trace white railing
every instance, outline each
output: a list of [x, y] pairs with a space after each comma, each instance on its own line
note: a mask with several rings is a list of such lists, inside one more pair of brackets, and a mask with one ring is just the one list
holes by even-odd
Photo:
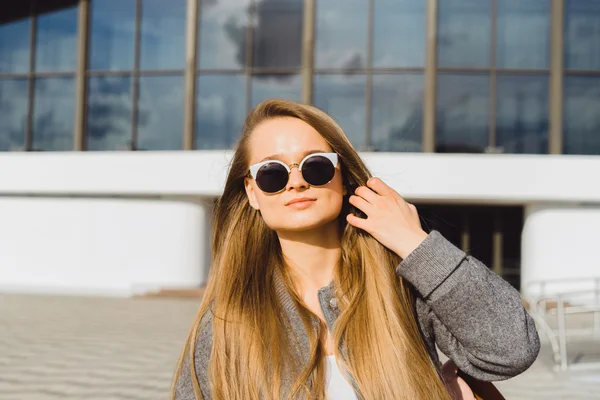
[[[593, 341], [600, 341], [600, 277], [585, 278], [564, 280], [530, 282], [526, 287], [525, 293], [529, 293], [528, 300], [531, 314], [535, 320], [541, 332], [547, 336], [552, 348], [555, 366], [555, 370], [565, 371], [577, 369], [600, 368], [600, 362], [569, 362], [568, 353], [568, 338], [578, 338], [585, 337]], [[569, 316], [575, 315], [591, 315], [591, 321], [588, 325], [584, 320], [582, 327], [580, 321], [578, 326], [569, 325]], [[594, 346], [596, 353], [600, 354], [600, 345]], [[568, 291], [564, 290], [565, 286], [574, 289]], [[551, 289], [560, 287], [563, 291]]]

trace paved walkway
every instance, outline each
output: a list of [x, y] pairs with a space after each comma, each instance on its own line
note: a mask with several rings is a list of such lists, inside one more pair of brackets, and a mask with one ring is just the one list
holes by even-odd
[[[0, 400], [48, 400], [79, 399], [130, 400], [168, 399], [171, 376], [182, 344], [197, 308], [197, 300], [160, 298], [124, 299], [0, 294]], [[553, 373], [550, 367], [550, 353], [546, 347], [530, 370], [520, 376], [497, 384], [507, 399], [525, 400], [550, 399], [600, 399], [600, 370], [570, 375]]]

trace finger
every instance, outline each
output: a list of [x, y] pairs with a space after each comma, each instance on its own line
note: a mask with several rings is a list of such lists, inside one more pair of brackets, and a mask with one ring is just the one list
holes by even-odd
[[349, 199], [350, 204], [351, 204], [362, 211], [366, 214], [368, 215], [372, 209], [373, 205], [361, 197], [356, 195], [352, 195]]
[[416, 206], [414, 204], [410, 203], [406, 202], [408, 203], [406, 203], [408, 207], [413, 213], [418, 214], [418, 212]]
[[379, 200], [380, 196], [371, 189], [365, 186], [359, 186], [355, 191], [354, 195], [359, 196], [368, 202], [372, 204], [377, 204], [375, 203]]
[[364, 230], [368, 230], [366, 229], [368, 225], [368, 224], [366, 219], [360, 218], [352, 214], [348, 214], [346, 217], [347, 222], [353, 226]]
[[367, 182], [367, 186], [378, 194], [382, 196], [387, 196], [400, 197], [400, 195], [393, 189], [385, 183], [379, 178], [371, 177]]

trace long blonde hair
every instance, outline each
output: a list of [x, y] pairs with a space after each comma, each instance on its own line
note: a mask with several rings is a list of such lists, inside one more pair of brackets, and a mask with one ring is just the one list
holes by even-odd
[[[298, 118], [315, 128], [340, 157], [343, 181], [350, 195], [358, 185], [365, 185], [371, 174], [340, 128], [330, 116], [314, 107], [282, 100], [269, 100], [260, 104], [248, 115], [235, 151], [223, 193], [215, 208], [210, 276], [200, 308], [175, 371], [175, 382], [185, 362], [189, 362], [196, 399], [203, 399], [195, 369], [194, 350], [201, 318], [206, 312], [213, 312], [212, 348], [208, 370], [211, 394], [214, 399], [238, 399], [325, 398], [325, 372], [321, 339], [327, 328], [307, 307], [295, 292], [285, 265], [276, 233], [267, 226], [259, 212], [250, 206], [244, 187], [244, 179], [249, 167], [249, 140], [255, 127], [267, 119], [282, 117]], [[333, 331], [336, 357], [341, 367], [347, 370], [355, 380], [363, 399], [450, 399], [439, 373], [427, 350], [417, 324], [413, 289], [394, 273], [400, 258], [367, 233], [347, 224], [344, 216], [349, 212], [359, 214], [345, 195], [339, 220], [341, 236], [341, 262], [334, 275], [335, 289], [341, 312]], [[281, 318], [282, 312], [275, 289], [275, 275], [279, 271], [302, 318], [310, 344], [309, 362], [302, 365], [288, 340], [288, 324]], [[283, 379], [293, 382], [289, 392], [283, 393]], [[342, 341], [347, 350], [340, 354]]]

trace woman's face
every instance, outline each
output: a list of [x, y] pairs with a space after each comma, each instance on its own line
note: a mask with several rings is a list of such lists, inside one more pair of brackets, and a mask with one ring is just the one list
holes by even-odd
[[[275, 231], [302, 231], [316, 228], [332, 221], [338, 217], [342, 207], [343, 197], [347, 192], [343, 187], [340, 167], [338, 162], [333, 179], [324, 186], [314, 187], [307, 183], [296, 165], [292, 167], [287, 184], [281, 192], [273, 194], [263, 192], [252, 178], [245, 178], [245, 187], [251, 206], [259, 210], [266, 224]], [[332, 152], [331, 148], [322, 136], [312, 127], [299, 119], [290, 117], [282, 117], [267, 120], [258, 125], [252, 133], [249, 141], [250, 151], [250, 165], [257, 163], [268, 157], [272, 157], [289, 165], [293, 163], [300, 163], [309, 152]], [[288, 202], [300, 198], [307, 198], [311, 201], [292, 204]]]

